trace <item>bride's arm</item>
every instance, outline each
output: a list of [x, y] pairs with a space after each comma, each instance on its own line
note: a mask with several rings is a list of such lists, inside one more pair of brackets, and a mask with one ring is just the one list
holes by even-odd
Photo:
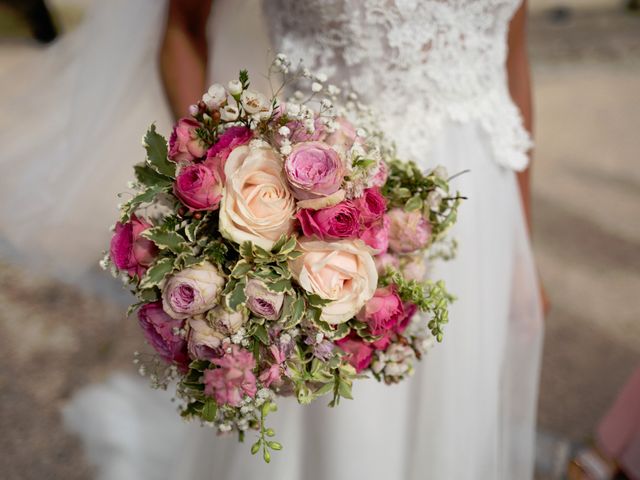
[[[532, 134], [533, 116], [530, 69], [527, 48], [526, 19], [527, 0], [524, 0], [511, 21], [509, 30], [508, 43], [509, 50], [507, 64], [509, 87], [512, 98], [520, 110], [523, 118], [525, 128]], [[531, 161], [529, 167], [525, 170], [517, 174], [520, 191], [527, 225], [530, 233], [532, 224], [531, 213], [531, 194], [530, 181]], [[542, 284], [540, 284], [540, 295], [544, 315], [548, 312], [550, 305], [546, 292]], [[534, 159], [530, 152], [530, 160]]]
[[211, 0], [170, 0], [168, 16], [161, 47], [160, 56], [160, 69], [164, 87], [171, 109], [175, 118], [179, 118], [187, 113], [188, 106], [196, 101], [204, 91], [206, 87], [206, 69], [208, 52], [206, 34], [206, 26], [211, 6]]
[[[507, 67], [510, 93], [514, 101], [519, 108], [523, 118], [525, 127], [531, 134], [533, 120], [531, 86], [529, 62], [527, 50], [526, 29], [526, 13], [527, 1], [524, 0], [512, 19], [510, 25], [508, 39], [508, 48]], [[518, 179], [527, 225], [531, 232], [530, 166], [524, 171], [518, 173]]]

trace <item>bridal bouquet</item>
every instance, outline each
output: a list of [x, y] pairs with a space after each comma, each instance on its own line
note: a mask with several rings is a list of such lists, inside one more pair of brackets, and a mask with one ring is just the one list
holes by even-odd
[[[138, 300], [129, 310], [136, 313], [145, 338], [155, 351], [152, 356], [136, 355], [142, 374], [148, 374], [154, 386], [164, 388], [175, 382], [182, 415], [216, 427], [221, 432], [238, 431], [241, 440], [251, 428], [259, 433], [251, 449], [269, 461], [272, 450], [282, 449], [264, 420], [280, 395], [294, 395], [302, 405], [329, 394], [332, 406], [351, 395], [353, 381], [366, 374], [391, 384], [411, 375], [414, 364], [435, 341], [441, 341], [450, 297], [441, 282], [423, 281], [427, 257], [448, 256], [451, 250], [444, 233], [455, 220], [460, 197], [451, 194], [447, 174], [441, 167], [423, 173], [414, 163], [397, 160], [374, 121], [373, 114], [350, 95], [301, 67], [294, 70], [286, 57], [279, 55], [271, 66], [271, 77], [283, 78], [277, 91], [268, 96], [251, 89], [246, 70], [225, 87], [215, 83], [175, 126], [168, 143], [152, 125], [144, 138], [147, 160], [136, 166], [131, 198], [120, 206], [121, 215], [102, 266], [121, 276]], [[279, 91], [294, 82], [310, 87], [308, 95], [298, 91], [286, 102], [278, 100]]]

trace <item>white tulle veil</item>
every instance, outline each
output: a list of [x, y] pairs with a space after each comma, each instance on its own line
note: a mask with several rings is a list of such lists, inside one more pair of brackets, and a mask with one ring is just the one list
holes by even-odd
[[[98, 262], [109, 243], [110, 227], [116, 220], [118, 203], [127, 197], [127, 183], [132, 177], [132, 165], [143, 159], [141, 140], [150, 123], [155, 122], [159, 130], [168, 136], [172, 121], [161, 84], [157, 61], [167, 2], [163, 0], [94, 0], [78, 28], [0, 77], [0, 218], [0, 255], [6, 260], [28, 264], [32, 268], [103, 292], [110, 290], [107, 276], [98, 271]], [[226, 80], [236, 77], [239, 69], [251, 67], [255, 83], [261, 83], [268, 59], [264, 27], [255, 11], [260, 1], [214, 1], [210, 32], [215, 51], [210, 52], [210, 79]]]

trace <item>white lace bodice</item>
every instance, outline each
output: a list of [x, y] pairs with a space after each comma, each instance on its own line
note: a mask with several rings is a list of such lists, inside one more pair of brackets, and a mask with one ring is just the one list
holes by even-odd
[[382, 125], [395, 141], [401, 156], [422, 161], [445, 121], [477, 121], [488, 133], [496, 161], [505, 166], [518, 170], [525, 168], [528, 159], [526, 153], [531, 145], [529, 136], [523, 127], [519, 112], [509, 96], [505, 66], [508, 23], [521, 0], [265, 0], [263, 6], [269, 23], [274, 47], [294, 60], [301, 59], [316, 71], [326, 73], [336, 84], [344, 80], [365, 101], [383, 113]]

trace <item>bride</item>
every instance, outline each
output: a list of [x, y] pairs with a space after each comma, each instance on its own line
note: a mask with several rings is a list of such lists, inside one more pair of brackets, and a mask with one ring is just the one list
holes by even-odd
[[[73, 181], [64, 206], [29, 202], [35, 213], [14, 232], [1, 232], [19, 252], [17, 238], [30, 239], [45, 253], [56, 248], [55, 237], [29, 236], [29, 222], [42, 220], [36, 228], [60, 234], [61, 228], [91, 219], [105, 226], [112, 216], [103, 206], [123, 182], [137, 157], [124, 157], [123, 143], [140, 118], [168, 123], [168, 115], [158, 104], [159, 83], [149, 59], [161, 34], [160, 75], [174, 115], [179, 117], [206, 88], [207, 58], [211, 58], [212, 78], [231, 78], [240, 67], [249, 65], [255, 79], [265, 69], [267, 34], [275, 50], [327, 74], [334, 84], [346, 83], [373, 107], [384, 107], [383, 126], [397, 144], [399, 155], [427, 166], [443, 163], [451, 173], [470, 169], [455, 185], [468, 196], [453, 234], [460, 243], [456, 260], [433, 267], [459, 299], [452, 307], [445, 342], [430, 353], [411, 380], [389, 388], [367, 379], [354, 388], [355, 400], [330, 411], [320, 402], [305, 408], [285, 400], [273, 421], [286, 448], [267, 466], [248, 453], [248, 447], [199, 426], [181, 424], [167, 397], [126, 376], [114, 376], [105, 383], [81, 389], [64, 411], [68, 426], [82, 436], [90, 459], [98, 465], [99, 478], [249, 479], [253, 476], [277, 479], [425, 479], [524, 480], [532, 478], [537, 384], [542, 331], [541, 301], [527, 231], [530, 217], [528, 175], [531, 117], [529, 77], [525, 43], [525, 6], [518, 0], [264, 0], [261, 12], [257, 0], [216, 1], [208, 24], [211, 0], [170, 0], [165, 31], [160, 33], [160, 6], [150, 0], [131, 1], [99, 2], [85, 29], [72, 40], [78, 45], [91, 38], [88, 47], [118, 73], [103, 68], [105, 79], [86, 74], [104, 88], [97, 99], [93, 85], [81, 85], [69, 118], [91, 120], [91, 124], [76, 123], [84, 137], [60, 128], [58, 134], [69, 143], [53, 147], [57, 177], [44, 182], [46, 168], [28, 152], [26, 165], [12, 175], [38, 172], [45, 196], [57, 196], [71, 177]], [[80, 251], [86, 254], [109, 234], [90, 230]], [[67, 162], [78, 162], [82, 155], [97, 154], [106, 164], [89, 159], [75, 171]], [[88, 212], [69, 212], [69, 206], [85, 198]], [[114, 41], [99, 45], [99, 34]], [[139, 136], [144, 130], [143, 123], [132, 134]], [[2, 225], [10, 215], [4, 207]], [[123, 125], [112, 126], [121, 114]], [[6, 190], [3, 199], [16, 201]], [[97, 169], [98, 180], [87, 165]], [[95, 200], [95, 190], [105, 199]]]

